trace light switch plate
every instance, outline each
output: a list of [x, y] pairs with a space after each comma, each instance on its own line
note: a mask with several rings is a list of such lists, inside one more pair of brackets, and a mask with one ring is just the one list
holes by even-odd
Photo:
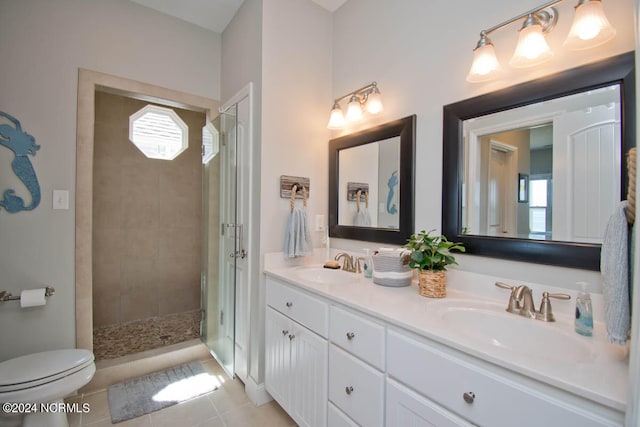
[[69, 210], [69, 190], [53, 190], [53, 210]]

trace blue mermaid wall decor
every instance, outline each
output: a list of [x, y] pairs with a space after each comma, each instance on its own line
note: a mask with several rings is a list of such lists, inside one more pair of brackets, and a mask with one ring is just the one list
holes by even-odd
[[20, 122], [14, 117], [7, 113], [0, 111], [0, 116], [9, 120], [12, 124], [4, 123], [0, 124], [0, 146], [7, 148], [13, 152], [14, 156], [12, 163], [12, 169], [16, 175], [24, 185], [31, 195], [31, 201], [29, 205], [25, 205], [24, 199], [16, 194], [16, 189], [7, 189], [3, 191], [0, 201], [0, 211], [4, 208], [7, 212], [12, 213], [33, 210], [39, 205], [41, 198], [40, 188], [34, 168], [28, 156], [35, 156], [36, 151], [41, 147], [35, 143], [34, 137], [23, 131]]
[[389, 191], [388, 192], [386, 204], [386, 210], [388, 214], [394, 215], [398, 213], [397, 204], [393, 203], [395, 195], [395, 188], [398, 184], [398, 174], [397, 170], [393, 171], [387, 183]]

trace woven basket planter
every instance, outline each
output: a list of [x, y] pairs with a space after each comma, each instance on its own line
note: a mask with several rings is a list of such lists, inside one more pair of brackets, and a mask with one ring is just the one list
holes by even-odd
[[424, 270], [419, 272], [419, 282], [418, 286], [420, 295], [423, 296], [433, 298], [444, 298], [446, 295], [446, 271]]

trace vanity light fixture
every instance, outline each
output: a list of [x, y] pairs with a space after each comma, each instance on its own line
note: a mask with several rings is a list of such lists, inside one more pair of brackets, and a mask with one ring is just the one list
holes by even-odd
[[[488, 38], [489, 34], [510, 24], [524, 18], [515, 52], [509, 63], [513, 67], [520, 68], [538, 65], [549, 60], [553, 55], [545, 39], [545, 34], [554, 29], [558, 16], [558, 11], [553, 6], [558, 4], [565, 0], [554, 0], [480, 32], [480, 39], [474, 51], [473, 62], [466, 80], [473, 83], [487, 81], [497, 78], [500, 74], [500, 65], [495, 54], [494, 45]], [[574, 50], [586, 49], [600, 45], [612, 39], [616, 32], [607, 19], [604, 13], [601, 0], [579, 0], [575, 13], [574, 21], [569, 34], [564, 44], [565, 47]]]
[[[371, 114], [377, 114], [383, 111], [383, 107], [380, 92], [375, 81], [372, 83], [340, 97], [335, 99], [331, 112], [329, 121], [327, 127], [330, 129], [339, 129], [343, 127], [346, 122], [354, 122], [362, 119], [363, 115], [363, 106], [366, 111]], [[349, 98], [349, 102], [347, 107], [346, 120], [340, 105], [340, 101]]]

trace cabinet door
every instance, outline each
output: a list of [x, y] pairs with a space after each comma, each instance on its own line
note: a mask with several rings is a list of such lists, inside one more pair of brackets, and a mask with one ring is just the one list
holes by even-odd
[[390, 379], [387, 379], [386, 426], [435, 427], [471, 427], [471, 424], [463, 420], [431, 401]]
[[291, 341], [291, 376], [290, 413], [293, 419], [301, 426], [307, 426], [311, 427], [326, 426], [327, 421], [327, 399], [328, 345], [327, 341], [301, 325], [292, 321], [294, 335]]
[[290, 362], [290, 340], [289, 335], [293, 334], [291, 327], [292, 322], [287, 318], [271, 308], [267, 307], [265, 315], [265, 387], [274, 399], [284, 407], [288, 407], [289, 401], [289, 395], [288, 390], [291, 379]]

